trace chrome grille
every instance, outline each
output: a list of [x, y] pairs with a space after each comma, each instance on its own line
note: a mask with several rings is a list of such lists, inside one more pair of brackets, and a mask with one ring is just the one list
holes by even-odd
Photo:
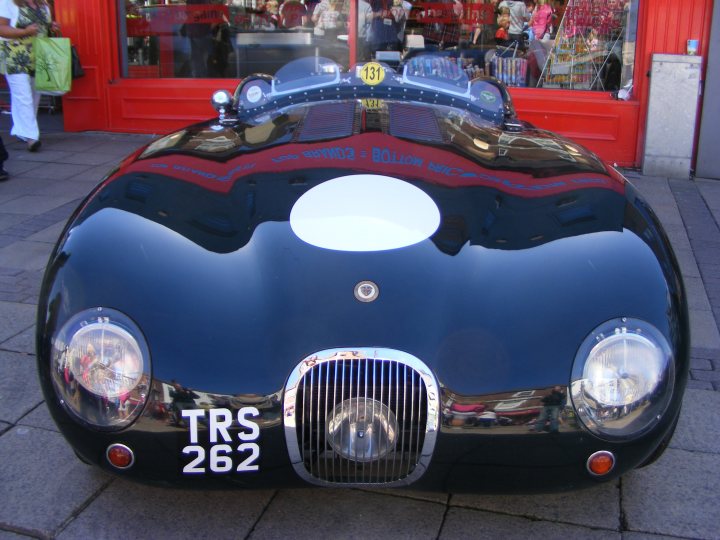
[[[438, 394], [435, 379], [423, 363], [411, 355], [390, 349], [366, 349], [354, 350], [335, 349], [311, 355], [298, 365], [286, 385], [284, 408], [285, 433], [292, 462], [297, 472], [311, 482], [324, 485], [404, 485], [412, 482], [424, 473], [433, 450], [438, 422]], [[340, 440], [353, 440], [354, 436], [363, 437], [362, 433], [343, 432], [342, 422], [334, 424], [335, 431], [329, 435], [328, 428], [334, 413], [339, 418], [355, 414], [365, 419], [360, 409], [374, 413], [382, 409], [392, 421], [385, 422], [385, 431], [373, 439], [382, 452], [368, 455], [365, 445], [362, 452], [343, 452], [334, 436], [340, 435]]]

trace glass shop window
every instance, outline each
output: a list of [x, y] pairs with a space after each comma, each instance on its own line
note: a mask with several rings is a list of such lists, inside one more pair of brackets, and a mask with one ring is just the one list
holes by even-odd
[[[438, 51], [457, 58], [459, 63], [469, 74], [494, 76], [509, 86], [607, 91], [614, 92], [631, 87], [634, 67], [638, 0], [437, 0], [431, 1], [409, 0], [358, 0], [358, 58], [362, 60], [374, 58], [392, 58], [390, 51], [400, 52], [400, 61], [411, 55], [429, 51]], [[629, 95], [621, 91], [620, 96], [625, 98]]]
[[332, 59], [345, 66], [349, 66], [348, 24], [349, 0], [324, 0], [321, 14], [314, 0], [120, 0], [120, 34], [125, 42], [122, 52], [121, 64], [123, 77], [135, 78], [241, 78], [254, 73], [274, 74], [278, 69], [291, 60], [307, 56], [322, 56]]
[[528, 69], [532, 68], [532, 73], [528, 74], [527, 81], [530, 86], [584, 90], [617, 91], [625, 87], [627, 91], [632, 83], [635, 54], [635, 46], [637, 23], [637, 0], [568, 0], [567, 5], [558, 3], [556, 22], [550, 33], [538, 39], [534, 35], [527, 53]]
[[430, 51], [453, 57], [470, 76], [493, 75], [509, 86], [617, 92], [624, 98], [632, 84], [638, 0], [261, 0], [120, 0], [121, 34], [127, 45], [121, 48], [124, 77], [179, 78], [240, 78], [253, 73], [273, 73], [290, 60], [306, 56], [324, 56], [346, 67], [360, 61], [377, 60], [395, 66], [415, 55]]

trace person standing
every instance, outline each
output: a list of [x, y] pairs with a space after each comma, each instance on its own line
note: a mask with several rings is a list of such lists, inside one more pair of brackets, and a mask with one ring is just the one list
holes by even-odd
[[365, 0], [358, 0], [357, 15], [358, 23], [357, 36], [357, 57], [358, 61], [366, 61], [370, 59], [369, 39], [370, 35], [370, 27], [373, 17], [372, 9], [369, 3]]
[[34, 86], [35, 67], [32, 52], [33, 37], [45, 37], [52, 31], [56, 31], [60, 28], [52, 19], [51, 12], [46, 0], [0, 0], [0, 71], [5, 74], [10, 89], [12, 121], [11, 135], [16, 136], [27, 143], [27, 149], [32, 152], [37, 151], [41, 145], [37, 115], [40, 97]]
[[214, 42], [212, 34], [212, 26], [207, 20], [207, 12], [205, 6], [210, 4], [209, 0], [186, 0], [186, 10], [188, 20], [181, 29], [181, 36], [185, 37], [189, 40], [190, 46], [190, 59], [191, 77], [196, 78], [207, 78], [209, 75], [209, 62]]
[[324, 9], [316, 9], [313, 15], [313, 22], [317, 25], [314, 27], [322, 31], [318, 34], [324, 36], [327, 39], [335, 40], [342, 27], [342, 15], [339, 10], [338, 5], [338, 0], [328, 0], [326, 4], [321, 3], [319, 7]]
[[500, 13], [497, 19], [497, 30], [495, 34], [495, 41], [497, 45], [507, 47], [510, 43], [509, 29], [510, 27], [510, 13], [509, 8], [504, 6], [505, 7], [500, 8]]
[[555, 386], [552, 390], [550, 394], [542, 398], [543, 408], [539, 416], [536, 421], [530, 429], [532, 431], [548, 431], [556, 434], [559, 430], [559, 419], [562, 408], [565, 406], [566, 399], [566, 395], [560, 386]]
[[508, 7], [510, 11], [510, 16], [509, 37], [510, 41], [518, 43], [519, 49], [524, 49], [524, 45], [523, 32], [526, 24], [530, 19], [530, 14], [524, 2], [519, 0], [504, 0], [499, 4], [499, 8]]
[[394, 6], [394, 0], [371, 0], [370, 3], [372, 10], [372, 19], [369, 31], [369, 39], [370, 49], [372, 53], [379, 51], [401, 51], [401, 44], [398, 38], [399, 29], [404, 18], [404, 12], [401, 6]]
[[552, 9], [546, 0], [537, 0], [536, 6], [532, 14], [530, 25], [534, 33], [535, 39], [542, 40], [545, 35], [549, 33], [552, 22]]
[[306, 25], [308, 15], [306, 6], [298, 0], [287, 0], [280, 5], [279, 12], [280, 21], [283, 28], [298, 28]]

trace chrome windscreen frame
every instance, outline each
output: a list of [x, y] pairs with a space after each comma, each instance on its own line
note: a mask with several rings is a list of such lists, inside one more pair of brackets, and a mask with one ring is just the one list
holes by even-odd
[[[352, 487], [397, 487], [408, 486], [420, 478], [428, 468], [434, 450], [440, 423], [440, 390], [436, 378], [427, 365], [415, 356], [398, 350], [379, 347], [350, 347], [323, 350], [310, 355], [301, 361], [292, 371], [285, 386], [283, 402], [283, 418], [285, 437], [291, 463], [299, 476], [306, 481], [319, 486]], [[423, 442], [418, 461], [411, 473], [403, 478], [394, 481], [377, 483], [369, 482], [358, 483], [346, 482], [340, 483], [330, 482], [314, 476], [306, 469], [300, 449], [297, 433], [298, 421], [296, 415], [296, 404], [299, 386], [306, 374], [320, 364], [341, 360], [379, 360], [395, 362], [409, 367], [419, 375], [425, 385], [427, 398], [427, 415]]]

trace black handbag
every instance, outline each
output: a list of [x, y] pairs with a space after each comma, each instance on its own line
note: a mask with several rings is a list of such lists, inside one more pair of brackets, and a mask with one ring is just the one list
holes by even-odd
[[73, 79], [84, 77], [85, 73], [83, 68], [77, 51], [74, 45], [71, 45], [71, 74]]
[[[71, 44], [71, 77], [74, 79], [79, 78], [85, 76], [84, 70], [82, 66], [80, 58], [75, 46]], [[62, 37], [60, 30], [55, 32], [50, 32], [50, 37]]]

